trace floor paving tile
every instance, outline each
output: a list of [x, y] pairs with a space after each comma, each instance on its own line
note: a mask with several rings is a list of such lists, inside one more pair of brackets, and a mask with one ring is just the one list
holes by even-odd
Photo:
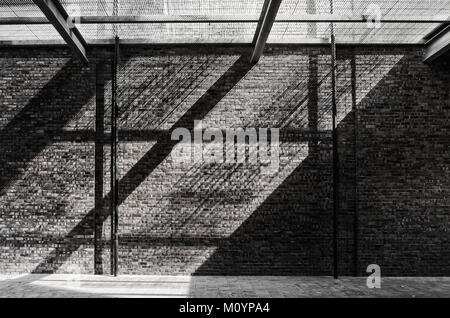
[[10, 276], [0, 275], [0, 298], [19, 297], [31, 298], [40, 297], [50, 298], [55, 297], [69, 298], [78, 297], [98, 298], [105, 297], [140, 297], [213, 298], [259, 298], [282, 297], [288, 298], [307, 297], [450, 297], [450, 278], [445, 277], [387, 278], [382, 278], [382, 285], [380, 289], [368, 289], [365, 278], [344, 277], [336, 281], [330, 277], [294, 277], [260, 276], [254, 277], [244, 276], [240, 277], [232, 276], [135, 276], [126, 275], [116, 277], [108, 276], [82, 275], [33, 275]]

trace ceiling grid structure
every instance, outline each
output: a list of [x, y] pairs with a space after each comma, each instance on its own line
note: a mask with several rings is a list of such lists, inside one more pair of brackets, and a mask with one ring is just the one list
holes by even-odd
[[[99, 17], [112, 17], [114, 8], [114, 1], [118, 4], [118, 16], [125, 17], [143, 16], [148, 17], [185, 17], [187, 22], [180, 23], [131, 23], [117, 24], [119, 37], [125, 41], [151, 43], [243, 43], [248, 44], [252, 42], [264, 0], [79, 0], [59, 0], [70, 16]], [[283, 0], [269, 37], [267, 43], [329, 43], [330, 22], [277, 22], [277, 20], [290, 19], [307, 15], [319, 17], [330, 13], [330, 0]], [[379, 8], [382, 19], [411, 18], [448, 20], [450, 16], [450, 0], [334, 0], [334, 15], [357, 18], [373, 14]], [[426, 35], [439, 26], [439, 23], [383, 23], [369, 26], [367, 23], [341, 22], [334, 24], [337, 43], [360, 44], [413, 44], [420, 43]], [[50, 24], [23, 24], [21, 25], [0, 25], [0, 42], [42, 41], [63, 40]], [[32, 0], [0, 0], [0, 18], [23, 17], [45, 17]], [[81, 23], [76, 26], [88, 43], [98, 43], [113, 38], [114, 23], [89, 24]], [[256, 22], [232, 22], [212, 23], [203, 21], [199, 23], [188, 22], [215, 16], [228, 17], [245, 16], [254, 18]]]
[[[4, 25], [0, 26], [0, 41], [16, 40], [23, 41], [31, 40], [35, 41], [62, 40], [62, 38], [52, 25], [48, 24], [32, 25]], [[13, 17], [45, 17], [39, 8], [34, 4], [32, 0], [0, 0], [0, 18]]]
[[[218, 42], [231, 43], [235, 42], [242, 43], [250, 43], [256, 28], [256, 23], [161, 23], [155, 24], [129, 23], [119, 26], [119, 37], [124, 40], [150, 40], [155, 43], [213, 43]], [[204, 16], [217, 15], [231, 16], [238, 15], [259, 15], [264, 0], [253, 0], [247, 1], [233, 0], [229, 1], [209, 0], [132, 0], [130, 1], [118, 1], [118, 16], [188, 16], [195, 20]], [[114, 0], [84, 1], [65, 0], [61, 1], [68, 11], [75, 11], [80, 8], [80, 15], [87, 16], [112, 16]], [[102, 40], [111, 38], [113, 24], [91, 24], [78, 26], [86, 40]]]
[[[334, 14], [355, 17], [374, 15], [378, 9], [382, 18], [387, 19], [403, 18], [430, 19], [436, 18], [447, 19], [450, 15], [450, 0], [374, 0], [370, 1], [364, 0], [334, 0]], [[368, 23], [335, 23], [334, 28], [337, 43], [368, 44], [372, 43], [381, 44], [397, 43], [411, 44], [418, 43], [430, 32], [440, 24], [438, 23], [385, 23], [368, 25]], [[268, 43], [307, 43], [311, 41], [324, 42], [329, 42], [330, 23], [276, 23], [269, 38]], [[281, 5], [278, 16], [297, 16], [306, 14], [322, 15], [330, 13], [330, 0], [284, 0]], [[315, 35], [308, 32], [311, 28], [315, 29]]]

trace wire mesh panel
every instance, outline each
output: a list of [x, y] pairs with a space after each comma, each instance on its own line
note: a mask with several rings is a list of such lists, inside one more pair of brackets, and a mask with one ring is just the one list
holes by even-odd
[[[413, 16], [425, 18], [431, 18], [437, 16], [447, 18], [450, 14], [450, 1], [448, 0], [358, 0], [333, 0], [334, 13], [340, 15], [352, 15], [359, 16], [364, 15], [376, 8], [379, 9], [382, 16], [392, 18], [400, 16]], [[330, 0], [283, 0], [279, 10], [279, 15], [287, 15], [322, 14], [330, 14]]]
[[113, 15], [114, 5], [114, 0], [99, 0], [95, 1], [91, 0], [60, 0], [61, 3], [70, 16], [76, 16], [80, 15], [87, 16], [108, 16]]
[[[365, 16], [379, 17], [383, 19], [410, 18], [430, 19], [434, 18], [447, 19], [450, 15], [450, 0], [375, 0], [371, 1], [363, 0], [333, 0], [333, 14], [358, 18]], [[394, 24], [388, 23], [336, 23], [334, 27], [337, 41], [349, 43], [418, 43], [430, 32], [440, 24], [433, 23], [398, 23]], [[330, 36], [330, 23], [276, 23], [273, 28], [268, 40], [269, 43], [284, 42], [300, 43], [315, 40], [321, 40], [326, 41]], [[308, 14], [317, 15], [330, 14], [331, 5], [329, 0], [283, 0], [279, 10], [278, 17], [287, 16], [293, 17]]]
[[[264, 0], [165, 0], [117, 0], [118, 10], [118, 15], [126, 15], [130, 16], [137, 15], [206, 15], [210, 14], [219, 15], [256, 14], [260, 14]], [[81, 15], [96, 16], [94, 15], [109, 16], [113, 15], [114, 4], [115, 0], [61, 0], [61, 2], [68, 12], [79, 11]]]
[[[418, 24], [406, 23], [395, 24], [385, 23], [381, 23], [379, 27], [369, 27], [365, 24], [359, 23], [338, 23], [333, 25], [337, 43], [362, 44], [368, 44], [372, 43], [383, 44], [395, 43], [402, 44], [410, 44], [419, 43], [429, 32], [440, 25], [435, 23], [422, 23]], [[330, 23], [279, 23], [274, 25], [267, 43], [289, 43], [328, 42], [330, 37]]]
[[[258, 19], [265, 0], [93, 0], [59, 0], [70, 16], [98, 16], [105, 17], [114, 15], [125, 16], [186, 16], [194, 20], [207, 16], [249, 16]], [[77, 25], [87, 42], [114, 38], [114, 28], [122, 39], [140, 39], [156, 43], [196, 43], [200, 42], [223, 43], [251, 43], [257, 23], [204, 23], [187, 23], [114, 24], [83, 24]], [[334, 14], [360, 18], [364, 15], [379, 15], [382, 19], [409, 18], [431, 19], [436, 18], [444, 20], [450, 17], [450, 0], [333, 0]], [[377, 23], [370, 25], [366, 23], [334, 23], [337, 43], [417, 43], [439, 25], [436, 23]], [[330, 35], [330, 23], [297, 23], [275, 22], [267, 43], [284, 43], [327, 42]], [[59, 40], [60, 36], [51, 25], [0, 25], [0, 40]], [[276, 19], [292, 18], [308, 15], [330, 14], [330, 0], [283, 0]], [[6, 17], [43, 17], [42, 13], [32, 0], [0, 0], [0, 19]]]
[[[256, 23], [161, 23], [157, 24], [117, 24], [118, 34], [121, 39], [141, 39], [156, 43], [168, 42], [191, 43], [205, 42], [242, 43], [248, 43], [252, 40], [256, 27]], [[254, 15], [259, 16], [264, 0], [252, 0], [248, 1], [234, 0], [223, 1], [219, 0], [140, 0], [122, 1], [118, 0], [117, 5], [117, 15], [122, 16], [189, 15], [193, 18], [211, 15], [224, 15], [228, 16], [239, 15]], [[103, 16], [112, 16], [114, 11], [114, 0], [63, 0], [62, 3], [70, 15]], [[113, 36], [114, 24], [91, 24], [79, 26], [80, 31], [87, 40], [96, 40], [109, 39]]]
[[[159, 23], [157, 24], [126, 24], [118, 26], [118, 34], [121, 39], [126, 40], [144, 40], [151, 43], [247, 43], [251, 42], [256, 28], [256, 23], [203, 23], [199, 24], [195, 23]], [[79, 28], [85, 38], [89, 40], [101, 40], [110, 39], [113, 32], [113, 24], [93, 24], [91, 25], [81, 25]]]
[[[2, 25], [0, 28], [0, 41], [5, 41], [48, 40], [60, 40], [61, 38], [57, 31], [56, 31], [52, 25]], [[11, 17], [44, 17], [44, 15], [38, 7], [34, 4], [32, 0], [0, 0], [0, 18]]]
[[0, 17], [43, 17], [44, 15], [38, 7], [34, 3], [32, 0], [0, 0]]

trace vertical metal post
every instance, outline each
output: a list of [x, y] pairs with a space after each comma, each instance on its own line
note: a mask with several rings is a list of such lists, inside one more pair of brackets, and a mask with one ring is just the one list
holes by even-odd
[[118, 268], [118, 197], [119, 193], [118, 180], [117, 154], [119, 138], [118, 137], [118, 112], [117, 89], [117, 78], [119, 59], [119, 38], [115, 36], [114, 58], [112, 68], [112, 96], [111, 119], [111, 271], [112, 275], [117, 276]]
[[[113, 26], [113, 33], [115, 41], [114, 50], [114, 54], [112, 66], [112, 94], [111, 117], [111, 213], [110, 217], [111, 221], [111, 274], [117, 277], [118, 269], [118, 195], [119, 191], [118, 186], [117, 161], [118, 135], [118, 113], [117, 90], [117, 76], [119, 60], [119, 39], [117, 33], [117, 28], [115, 24]], [[118, 11], [118, 1], [114, 0], [113, 5], [113, 15], [117, 17]]]
[[352, 97], [352, 108], [354, 116], [354, 177], [354, 225], [353, 229], [354, 235], [354, 276], [357, 277], [358, 275], [359, 261], [359, 218], [358, 205], [359, 201], [358, 188], [358, 157], [357, 152], [358, 148], [358, 115], [356, 95], [356, 60], [355, 51], [353, 51], [351, 62], [351, 75]]
[[102, 254], [103, 256], [103, 226], [102, 215], [104, 208], [103, 191], [104, 179], [103, 181], [104, 170], [103, 172], [104, 158], [104, 110], [105, 106], [104, 102], [105, 98], [104, 71], [104, 66], [103, 62], [98, 62], [96, 66], [96, 105], [95, 154], [95, 201], [94, 224], [94, 274], [103, 274]]
[[[338, 229], [339, 195], [339, 171], [338, 148], [337, 116], [336, 84], [336, 47], [334, 29], [334, 24], [331, 22], [331, 58], [332, 96], [332, 121], [333, 159], [333, 275], [336, 280], [339, 276], [338, 257]], [[330, 9], [332, 15], [334, 11], [333, 6], [333, 0], [330, 0], [331, 10]]]

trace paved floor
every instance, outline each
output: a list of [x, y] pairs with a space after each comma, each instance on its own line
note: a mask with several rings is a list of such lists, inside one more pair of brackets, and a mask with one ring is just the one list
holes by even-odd
[[365, 278], [342, 278], [336, 281], [329, 277], [243, 277], [169, 276], [120, 276], [116, 278], [108, 276], [80, 275], [58, 275], [44, 275], [0, 276], [0, 298], [11, 297], [104, 297], [211, 297], [261, 297], [265, 298], [276, 297], [408, 297], [450, 297], [450, 278], [383, 278], [381, 289], [367, 289]]

